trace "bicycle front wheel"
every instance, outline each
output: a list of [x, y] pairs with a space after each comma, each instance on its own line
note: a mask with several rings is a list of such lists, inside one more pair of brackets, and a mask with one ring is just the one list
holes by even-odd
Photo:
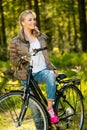
[[[0, 129], [3, 130], [48, 130], [48, 122], [47, 115], [42, 105], [32, 96], [30, 96], [29, 101], [29, 103], [26, 113], [22, 122], [21, 121], [19, 126], [18, 124], [18, 121], [20, 113], [22, 112], [23, 106], [24, 105], [23, 102], [23, 92], [21, 91], [14, 91], [7, 93], [0, 97]], [[24, 107], [26, 107], [25, 105]]]
[[82, 130], [83, 126], [84, 118], [84, 110], [83, 99], [82, 95], [80, 91], [76, 86], [72, 85], [68, 85], [68, 86], [63, 87], [63, 97], [60, 98], [58, 109], [58, 114], [60, 119], [59, 124], [60, 128], [62, 128], [62, 130]]

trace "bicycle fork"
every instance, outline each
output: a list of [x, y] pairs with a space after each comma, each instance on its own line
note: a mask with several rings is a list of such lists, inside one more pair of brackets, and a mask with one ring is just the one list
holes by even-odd
[[20, 113], [18, 119], [18, 120], [16, 123], [17, 128], [19, 126], [21, 126], [23, 120], [27, 110], [29, 102], [29, 94], [30, 96], [29, 92], [28, 94], [25, 93], [22, 100], [23, 100], [23, 101]]

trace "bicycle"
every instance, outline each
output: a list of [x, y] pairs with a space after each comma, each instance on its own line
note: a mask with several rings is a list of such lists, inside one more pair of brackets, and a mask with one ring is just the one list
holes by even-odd
[[[80, 79], [71, 79], [67, 80], [66, 77], [68, 77], [64, 74], [59, 74], [57, 78], [56, 77], [57, 86], [56, 93], [56, 97], [55, 101], [53, 105], [55, 112], [58, 114], [59, 118], [59, 122], [53, 125], [56, 127], [53, 129], [52, 125], [49, 120], [49, 115], [46, 109], [47, 103], [46, 97], [45, 97], [37, 83], [34, 79], [32, 73], [32, 65], [30, 61], [30, 59], [28, 59], [31, 54], [27, 54], [29, 55], [21, 56], [19, 64], [21, 65], [23, 59], [26, 58], [29, 62], [29, 67], [27, 75], [27, 79], [26, 88], [22, 90], [13, 90], [4, 94], [0, 96], [0, 128], [3, 130], [7, 129], [8, 130], [52, 130], [57, 129], [64, 130], [68, 129], [69, 130], [82, 130], [84, 121], [84, 110], [83, 97], [81, 92], [78, 88], [77, 86], [80, 85]], [[48, 49], [46, 47], [44, 48], [34, 49], [32, 55], [36, 55], [39, 51], [44, 51], [42, 50]]]

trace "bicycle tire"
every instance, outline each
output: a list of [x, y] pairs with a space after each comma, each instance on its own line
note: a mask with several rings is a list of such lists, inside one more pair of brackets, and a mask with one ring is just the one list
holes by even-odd
[[20, 114], [22, 105], [23, 105], [23, 91], [12, 91], [8, 93], [7, 93], [0, 97], [0, 129], [5, 130], [48, 130], [48, 122], [47, 115], [44, 108], [43, 107], [39, 101], [35, 99], [36, 98], [32, 95], [30, 95], [29, 99], [29, 103], [27, 111], [24, 117], [23, 121], [19, 127], [18, 124], [18, 118]]
[[[73, 85], [65, 85], [62, 89], [63, 93], [63, 97], [61, 97], [59, 103], [58, 108], [59, 122], [58, 126], [59, 126], [61, 130], [62, 127], [62, 130], [82, 130], [84, 121], [84, 110], [83, 97], [80, 90], [77, 87]], [[68, 115], [68, 119], [67, 117]]]

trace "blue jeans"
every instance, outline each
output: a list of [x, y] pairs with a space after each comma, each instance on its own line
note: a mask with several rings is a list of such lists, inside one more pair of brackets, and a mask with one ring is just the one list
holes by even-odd
[[50, 99], [53, 100], [55, 99], [56, 87], [56, 78], [53, 71], [47, 70], [49, 69], [45, 69], [35, 74], [33, 74], [35, 80], [39, 83], [46, 83], [46, 89], [47, 97], [50, 101]]
[[[56, 87], [56, 78], [53, 71], [51, 71], [46, 68], [46, 69], [43, 70], [35, 74], [33, 74], [34, 78], [39, 84], [44, 83], [46, 83], [46, 87], [47, 99], [50, 100], [54, 100], [55, 99]], [[22, 85], [25, 86], [26, 85], [26, 81], [21, 81]]]

